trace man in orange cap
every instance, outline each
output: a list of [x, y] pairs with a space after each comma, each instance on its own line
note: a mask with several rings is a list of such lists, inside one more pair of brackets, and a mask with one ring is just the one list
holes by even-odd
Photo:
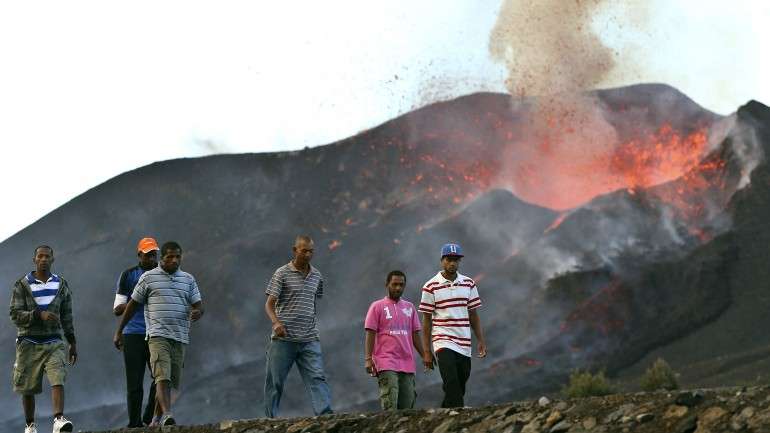
[[[123, 349], [126, 375], [127, 395], [127, 404], [129, 420], [128, 428], [142, 427], [151, 424], [155, 407], [155, 383], [151, 383], [147, 404], [142, 416], [143, 386], [145, 366], [149, 367], [150, 358], [148, 344], [145, 338], [146, 330], [144, 307], [137, 310], [124, 329], [123, 334], [124, 345]], [[139, 264], [121, 272], [118, 280], [113, 311], [116, 316], [121, 316], [140, 276], [145, 272], [158, 266], [158, 246], [156, 240], [148, 237], [140, 240], [137, 245]]]

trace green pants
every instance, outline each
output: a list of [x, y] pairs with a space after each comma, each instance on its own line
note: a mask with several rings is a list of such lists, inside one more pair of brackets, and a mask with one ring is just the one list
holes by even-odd
[[379, 394], [382, 410], [409, 409], [413, 408], [416, 400], [415, 381], [415, 375], [411, 373], [398, 372], [386, 370], [378, 373]]
[[42, 379], [45, 374], [51, 386], [63, 385], [66, 377], [65, 365], [67, 361], [65, 342], [57, 341], [41, 344], [36, 344], [22, 339], [16, 346], [16, 360], [13, 371], [13, 387], [15, 392], [24, 395], [38, 394], [42, 392]]

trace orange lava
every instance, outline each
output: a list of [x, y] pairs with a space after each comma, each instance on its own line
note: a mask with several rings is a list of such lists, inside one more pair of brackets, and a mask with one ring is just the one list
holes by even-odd
[[568, 213], [567, 212], [563, 212], [556, 218], [550, 226], [545, 229], [544, 234], [549, 232], [559, 227], [564, 220], [565, 220], [568, 215]]
[[610, 146], [605, 144], [555, 142], [546, 138], [530, 149], [517, 149], [510, 187], [515, 194], [526, 201], [556, 210], [564, 210], [577, 207], [600, 195], [623, 189], [631, 191], [637, 188], [646, 188], [677, 179], [697, 167], [707, 151], [707, 135], [704, 129], [683, 136], [668, 125], [664, 125], [648, 137]]

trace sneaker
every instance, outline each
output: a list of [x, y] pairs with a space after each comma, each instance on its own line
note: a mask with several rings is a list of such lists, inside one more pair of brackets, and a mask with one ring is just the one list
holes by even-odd
[[25, 431], [24, 433], [37, 433], [37, 430], [36, 425], [34, 422], [26, 426]]
[[73, 424], [63, 416], [59, 416], [59, 417], [54, 419], [53, 424], [53, 433], [68, 432], [73, 432]]
[[160, 426], [160, 424], [161, 416], [154, 416], [148, 426], [151, 427], [155, 427]]
[[175, 419], [171, 413], [167, 413], [162, 416], [162, 417], [160, 421], [160, 426], [168, 426], [175, 425], [176, 423]]

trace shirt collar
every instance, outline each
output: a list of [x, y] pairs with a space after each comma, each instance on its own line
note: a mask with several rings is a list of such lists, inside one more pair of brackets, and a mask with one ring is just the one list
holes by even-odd
[[399, 300], [397, 301], [393, 301], [390, 297], [386, 295], [383, 299], [385, 301], [392, 304], [396, 304], [396, 305], [402, 302], [403, 298], [399, 298]]
[[[174, 276], [178, 274], [181, 270], [181, 268], [177, 268], [177, 270], [173, 273], [169, 273], [164, 270], [159, 264], [155, 269], [157, 269], [164, 274], [171, 276]], [[141, 269], [141, 267], [138, 268]]]
[[442, 272], [440, 270], [434, 278], [436, 278], [440, 282], [446, 282], [453, 283], [465, 277], [458, 272], [456, 275], [456, 279], [453, 281], [449, 280], [443, 276]]
[[58, 276], [58, 275], [51, 273], [51, 274], [47, 281], [44, 282], [40, 280], [37, 280], [34, 276], [34, 272], [36, 271], [31, 271], [27, 276], [27, 280], [29, 284], [43, 283], [54, 282], [59, 282], [60, 280]]
[[[289, 268], [294, 272], [300, 272], [301, 274], [301, 271], [297, 269], [293, 263], [293, 261], [290, 261], [288, 264]], [[311, 263], [310, 265], [310, 269], [309, 274], [314, 272], [315, 270]]]

